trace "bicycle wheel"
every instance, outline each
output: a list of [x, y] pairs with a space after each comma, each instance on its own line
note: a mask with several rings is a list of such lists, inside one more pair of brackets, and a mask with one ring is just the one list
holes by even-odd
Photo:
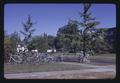
[[10, 58], [9, 62], [12, 63], [21, 63], [22, 62], [22, 58], [20, 56], [16, 55], [11, 55]]

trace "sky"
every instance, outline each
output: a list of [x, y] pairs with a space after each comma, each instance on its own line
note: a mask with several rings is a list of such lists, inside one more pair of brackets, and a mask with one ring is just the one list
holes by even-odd
[[[81, 21], [81, 19], [79, 13], [83, 11], [83, 4], [6, 4], [4, 7], [4, 30], [9, 34], [10, 34], [16, 31], [17, 32], [21, 32], [19, 31], [24, 29], [23, 28], [22, 22], [26, 22], [28, 15], [31, 15], [32, 17], [32, 21], [36, 23], [34, 26], [34, 28], [37, 30], [34, 33], [34, 35], [40, 35], [44, 33], [46, 33], [50, 35], [55, 35], [60, 27], [62, 27], [67, 24], [69, 19], [78, 20], [76, 21]], [[92, 4], [92, 8], [91, 6], [90, 11], [91, 11], [93, 16], [96, 17], [96, 21], [98, 21], [101, 23], [96, 27], [99, 28], [107, 28], [116, 27], [116, 6], [113, 4]]]

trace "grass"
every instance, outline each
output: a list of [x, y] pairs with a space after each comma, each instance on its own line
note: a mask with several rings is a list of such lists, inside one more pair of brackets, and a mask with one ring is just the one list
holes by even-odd
[[[99, 58], [115, 58], [116, 56], [116, 54], [114, 53], [110, 53], [106, 54], [94, 54], [94, 56], [91, 56], [96, 58], [98, 57]], [[77, 53], [64, 53], [63, 57], [64, 56], [68, 56], [72, 57], [75, 56], [79, 56], [75, 54]], [[53, 55], [61, 55], [63, 53], [53, 53]]]
[[76, 65], [68, 64], [54, 63], [55, 64], [49, 64], [39, 65], [41, 64], [33, 65], [28, 65], [16, 64], [18, 65], [14, 64], [4, 64], [4, 73], [15, 73], [30, 72], [38, 72], [53, 71], [57, 71], [72, 70], [78, 70], [88, 68], [92, 68], [90, 67], [85, 67], [82, 65], [78, 65], [80, 66]]
[[96, 58], [101, 59], [116, 59], [116, 54], [97, 54], [93, 56], [89, 56], [92, 58], [98, 59]]
[[[6, 64], [5, 62], [4, 67], [4, 73], [15, 73], [30, 72], [38, 72], [53, 71], [57, 71], [72, 70], [77, 70], [89, 68], [91, 67], [82, 66], [84, 65], [78, 65], [80, 66], [73, 64], [75, 65], [71, 64], [63, 64], [59, 63], [49, 64], [43, 64], [39, 65], [41, 64], [31, 65], [27, 64], [29, 65], [17, 64], [18, 65], [14, 64]], [[96, 59], [97, 61], [97, 59], [100, 60], [101, 59], [102, 60], [106, 59], [104, 60], [110, 59], [115, 60], [115, 54], [102, 54], [104, 55], [91, 56], [90, 58]]]
[[110, 53], [112, 54], [109, 53], [107, 54], [95, 54], [95, 56], [102, 56], [109, 57], [113, 57], [117, 55], [114, 53]]

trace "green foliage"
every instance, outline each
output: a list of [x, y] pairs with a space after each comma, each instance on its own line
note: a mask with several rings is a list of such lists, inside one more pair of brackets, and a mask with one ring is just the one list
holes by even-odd
[[80, 37], [78, 27], [78, 22], [77, 21], [69, 20], [68, 24], [60, 28], [59, 29], [57, 33], [57, 43], [56, 47], [59, 47], [57, 48], [58, 50], [63, 49], [64, 51], [67, 50], [69, 52], [76, 52], [77, 50], [78, 48], [79, 50], [80, 42]]
[[7, 62], [11, 53], [14, 54], [16, 51], [16, 45], [20, 42], [21, 42], [20, 38], [19, 33], [15, 32], [9, 35], [6, 33], [4, 35], [4, 49], [5, 57], [4, 55], [5, 61], [6, 62]]
[[19, 31], [24, 35], [24, 37], [23, 41], [25, 45], [27, 45], [29, 41], [32, 36], [32, 35], [35, 30], [33, 27], [34, 24], [31, 19], [31, 16], [28, 16], [28, 18], [26, 22], [21, 24], [23, 24], [23, 31]]
[[94, 44], [92, 47], [96, 53], [104, 53], [109, 52], [109, 49], [111, 49], [111, 45], [109, 45], [108, 41], [105, 39], [107, 35], [106, 32], [107, 29], [101, 29], [103, 28], [99, 29], [98, 29], [96, 33], [95, 39], [92, 43]]
[[9, 58], [9, 53], [13, 52], [12, 51], [11, 47], [12, 49], [12, 42], [9, 36], [4, 36], [4, 61], [7, 62]]
[[48, 35], [47, 38], [49, 48], [55, 48], [55, 37], [51, 35]]
[[48, 47], [47, 46], [47, 41], [46, 41], [44, 36], [36, 36], [31, 39], [33, 40], [31, 40], [29, 45], [28, 46], [29, 51], [30, 50], [34, 49], [38, 49], [39, 52], [45, 52]]
[[30, 50], [34, 49], [38, 49], [39, 52], [46, 52], [48, 48], [49, 49], [55, 48], [55, 37], [50, 35], [48, 35], [44, 33], [43, 35], [36, 36], [32, 37], [32, 38], [28, 46], [29, 51]]
[[[79, 31], [82, 31], [80, 32], [82, 36], [82, 41], [80, 42], [83, 42], [82, 45], [83, 43], [82, 47], [83, 53], [84, 51], [84, 57], [86, 53], [89, 49], [91, 49], [93, 50], [93, 45], [96, 45], [94, 44], [93, 44], [97, 36], [96, 35], [96, 32], [97, 34], [95, 27], [96, 29], [96, 26], [100, 23], [97, 21], [95, 21], [95, 17], [92, 17], [92, 13], [90, 12], [89, 11], [90, 7], [91, 9], [91, 4], [84, 4], [84, 8], [83, 13], [80, 13], [81, 18], [83, 18], [83, 21], [78, 24], [83, 28]], [[96, 36], [95, 38], [94, 36], [95, 36]]]
[[17, 44], [21, 43], [21, 41], [20, 36], [18, 32], [15, 32], [11, 34], [10, 37], [10, 38], [12, 42], [12, 49], [15, 51], [13, 53], [17, 52], [16, 51], [17, 46], [16, 48]]

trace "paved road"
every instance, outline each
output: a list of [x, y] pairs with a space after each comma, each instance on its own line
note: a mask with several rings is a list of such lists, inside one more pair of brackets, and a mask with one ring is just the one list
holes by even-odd
[[[77, 79], [85, 78], [89, 78], [87, 79], [92, 78], [92, 79], [96, 78], [96, 74], [95, 76], [92, 76], [96, 73], [103, 73], [107, 75], [108, 72], [110, 77], [111, 74], [113, 79], [115, 76], [116, 70], [115, 72], [116, 68], [115, 70], [115, 65], [100, 66], [98, 65], [82, 64], [85, 66], [94, 67], [91, 69], [77, 70], [58, 71], [43, 72], [39, 72], [25, 73], [11, 74], [5, 74], [4, 77], [8, 79], [51, 79], [49, 78], [56, 79], [66, 79], [64, 78], [68, 79], [66, 78], [70, 79], [71, 78], [75, 79], [76, 74], [77, 76], [78, 74]], [[60, 63], [63, 64], [72, 64], [79, 65], [79, 63], [64, 62]], [[89, 74], [91, 73], [91, 75], [87, 75]], [[75, 75], [75, 76], [71, 76], [74, 75]], [[103, 77], [105, 77], [104, 75]]]

